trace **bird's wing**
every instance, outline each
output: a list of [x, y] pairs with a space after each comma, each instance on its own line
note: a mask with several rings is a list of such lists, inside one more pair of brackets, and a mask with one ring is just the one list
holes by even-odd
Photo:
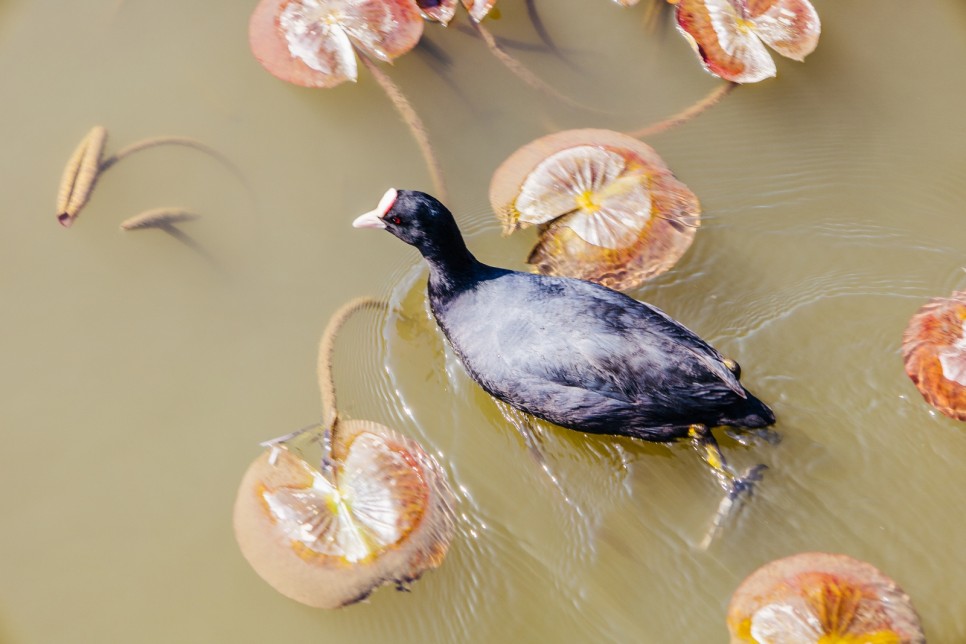
[[[517, 306], [504, 308], [500, 313], [514, 318], [504, 319], [493, 339], [509, 367], [516, 371], [567, 386], [589, 388], [614, 399], [629, 401], [637, 398], [638, 391], [659, 389], [668, 374], [677, 373], [685, 379], [716, 389], [722, 387], [744, 399], [747, 394], [718, 352], [695, 334], [658, 309], [611, 290], [586, 282], [574, 280], [550, 280], [548, 284], [561, 289], [541, 299], [538, 306], [523, 301]], [[521, 289], [518, 297], [525, 299], [534, 295]], [[527, 352], [513, 351], [519, 346], [529, 347]]]
[[735, 375], [724, 363], [724, 357], [715, 349], [690, 330], [674, 320], [661, 310], [648, 304], [641, 302], [641, 304], [648, 313], [642, 316], [648, 329], [653, 330], [659, 329], [662, 334], [683, 349], [689, 352], [703, 364], [709, 371], [720, 379], [722, 383], [741, 398], [746, 398], [747, 394]]
[[451, 344], [474, 379], [494, 396], [564, 425], [563, 418], [554, 419], [555, 409], [583, 410], [590, 415], [616, 418], [622, 413], [632, 414], [648, 408], [657, 417], [676, 414], [683, 408], [748, 396], [716, 350], [660, 311], [614, 291], [581, 281], [512, 273], [480, 284], [460, 294], [458, 300], [436, 315]]

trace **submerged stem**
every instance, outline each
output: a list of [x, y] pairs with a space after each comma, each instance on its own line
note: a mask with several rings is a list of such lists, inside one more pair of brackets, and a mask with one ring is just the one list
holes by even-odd
[[[542, 44], [533, 43], [505, 37], [495, 37], [497, 41], [502, 47], [524, 51], [541, 52], [545, 53], [547, 49], [546, 45]], [[472, 36], [477, 35], [477, 31], [474, 27], [467, 24], [459, 23], [461, 24], [450, 23], [456, 25], [451, 27], [457, 31]], [[474, 21], [468, 21], [473, 23]]]
[[548, 48], [552, 52], [560, 58], [566, 61], [566, 58], [548, 32], [540, 16], [536, 6], [536, 0], [526, 0], [526, 6], [529, 18], [534, 29], [540, 39]]
[[158, 226], [158, 228], [190, 249], [195, 252], [202, 258], [209, 263], [210, 266], [219, 272], [223, 272], [223, 268], [211, 253], [194, 238], [173, 224], [164, 224]]
[[426, 129], [422, 121], [399, 87], [367, 57], [363, 55], [360, 57], [393, 104], [397, 111], [406, 123], [420, 148], [430, 174], [438, 198], [442, 201], [447, 201], [445, 186], [442, 171], [429, 140]]
[[181, 208], [159, 208], [146, 211], [124, 221], [120, 224], [121, 229], [127, 231], [134, 231], [148, 229], [158, 229], [169, 235], [190, 249], [208, 262], [210, 266], [219, 272], [223, 272], [223, 268], [211, 253], [194, 238], [180, 229], [177, 225], [199, 219], [200, 215]]
[[719, 102], [737, 87], [738, 83], [728, 81], [718, 86], [707, 95], [682, 111], [660, 121], [635, 131], [627, 132], [628, 135], [637, 138], [642, 138], [666, 131], [693, 119]]
[[338, 416], [335, 388], [332, 373], [335, 340], [339, 332], [349, 317], [356, 312], [365, 309], [384, 310], [388, 307], [385, 302], [369, 297], [361, 297], [352, 300], [341, 306], [332, 316], [327, 324], [320, 341], [317, 366], [318, 379], [322, 403], [322, 421], [321, 426], [323, 430], [334, 434]]
[[190, 137], [170, 136], [159, 136], [136, 142], [120, 150], [102, 161], [99, 170], [101, 174], [121, 160], [139, 151], [164, 145], [175, 145], [192, 148], [207, 154], [221, 163], [247, 188], [248, 184], [243, 172], [225, 155], [216, 149]]
[[473, 25], [492, 53], [506, 68], [532, 88], [559, 100], [572, 107], [595, 112], [600, 112], [601, 110], [584, 105], [562, 94], [527, 68], [518, 60], [501, 48], [493, 34], [481, 24], [471, 21]]

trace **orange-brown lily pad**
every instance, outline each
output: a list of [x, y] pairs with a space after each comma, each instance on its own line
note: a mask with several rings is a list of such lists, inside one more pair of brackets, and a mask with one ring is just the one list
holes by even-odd
[[407, 584], [442, 562], [454, 531], [452, 492], [439, 465], [414, 442], [375, 422], [351, 419], [339, 425], [339, 445], [332, 452], [338, 455], [331, 475], [326, 475], [285, 446], [273, 446], [254, 461], [241, 481], [234, 509], [234, 531], [242, 553], [256, 572], [277, 591], [299, 602], [318, 608], [336, 608], [357, 602], [385, 583]]
[[251, 49], [256, 58], [270, 73], [283, 80], [306, 87], [332, 87], [348, 80], [355, 81], [358, 73], [355, 49], [372, 59], [389, 62], [414, 48], [423, 33], [423, 21], [413, 0], [260, 0], [249, 21], [249, 40]]
[[751, 574], [733, 594], [728, 610], [727, 621], [732, 644], [907, 644], [924, 644], [926, 640], [917, 615], [909, 598], [895, 582], [871, 565], [844, 555], [812, 552], [794, 555], [768, 563]]
[[700, 205], [693, 192], [677, 180], [657, 153], [641, 141], [610, 130], [584, 129], [560, 132], [535, 140], [516, 151], [495, 172], [490, 185], [490, 201], [507, 234], [528, 226], [540, 226], [540, 235], [527, 261], [543, 274], [570, 276], [593, 281], [615, 289], [630, 289], [672, 267], [690, 246], [700, 221]]
[[902, 347], [905, 370], [927, 402], [947, 416], [959, 420], [966, 420], [966, 292], [954, 292], [949, 298], [935, 298], [920, 309], [911, 319], [904, 334]]
[[709, 72], [724, 79], [740, 83], [757, 82], [776, 75], [776, 66], [766, 48], [766, 44], [781, 55], [801, 61], [817, 47], [821, 29], [820, 19], [809, 0], [680, 0], [676, 3], [676, 18], [679, 30], [687, 39]]

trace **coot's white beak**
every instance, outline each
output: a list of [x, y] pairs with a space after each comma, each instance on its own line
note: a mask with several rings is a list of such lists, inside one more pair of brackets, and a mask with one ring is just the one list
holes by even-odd
[[360, 216], [355, 219], [352, 224], [354, 228], [371, 228], [386, 229], [386, 224], [383, 218], [393, 206], [398, 194], [394, 188], [390, 188], [383, 196], [375, 209]]

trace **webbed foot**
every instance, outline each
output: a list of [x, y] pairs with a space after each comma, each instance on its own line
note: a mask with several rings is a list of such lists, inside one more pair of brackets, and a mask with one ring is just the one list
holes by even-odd
[[750, 497], [752, 495], [755, 485], [762, 480], [764, 471], [768, 469], [766, 464], [758, 464], [748, 468], [737, 477], [732, 480], [730, 489], [727, 494], [728, 498], [735, 500], [743, 496]]
[[707, 549], [723, 530], [726, 525], [752, 495], [756, 484], [762, 480], [764, 471], [768, 468], [763, 463], [751, 467], [742, 472], [740, 476], [735, 476], [732, 480], [726, 495], [722, 499], [714, 516], [708, 530], [699, 545], [702, 550]]

